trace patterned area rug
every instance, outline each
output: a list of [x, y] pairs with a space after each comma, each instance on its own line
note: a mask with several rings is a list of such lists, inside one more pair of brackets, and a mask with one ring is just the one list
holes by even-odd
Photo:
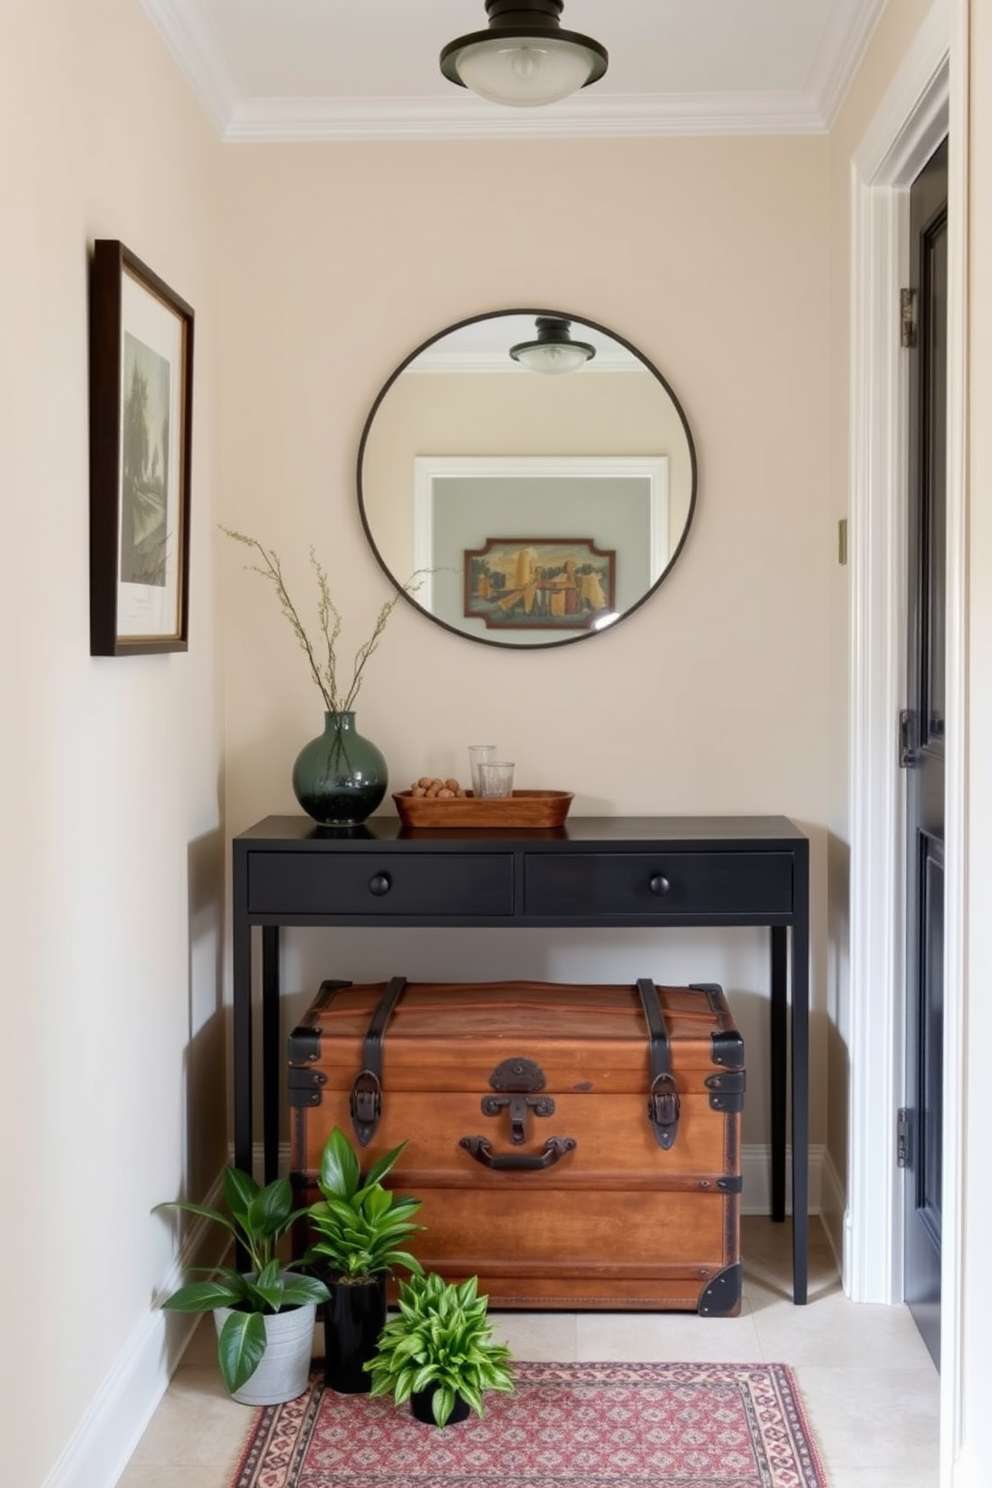
[[617, 1488], [621, 1485], [680, 1488], [827, 1488], [790, 1368], [780, 1364], [552, 1364], [516, 1362], [516, 1393], [487, 1395], [485, 1416], [440, 1429], [423, 1425], [389, 1399], [336, 1395], [316, 1375], [307, 1393], [294, 1402], [259, 1410], [231, 1488], [492, 1488]]

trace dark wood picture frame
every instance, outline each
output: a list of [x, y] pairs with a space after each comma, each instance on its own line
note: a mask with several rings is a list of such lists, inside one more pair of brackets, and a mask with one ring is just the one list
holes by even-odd
[[554, 537], [489, 537], [481, 548], [464, 550], [464, 616], [482, 620], [487, 629], [590, 630], [614, 618], [616, 551], [598, 548], [592, 538]]
[[90, 654], [107, 656], [187, 650], [188, 644], [190, 492], [194, 312], [190, 306], [118, 240], [95, 240], [90, 283]]

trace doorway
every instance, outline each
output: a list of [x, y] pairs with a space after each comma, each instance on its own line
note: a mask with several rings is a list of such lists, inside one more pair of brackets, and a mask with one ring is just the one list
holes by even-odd
[[910, 191], [910, 278], [904, 300], [903, 338], [909, 362], [907, 470], [907, 707], [903, 710], [900, 762], [905, 771], [906, 1103], [901, 1112], [899, 1158], [904, 1171], [903, 1294], [936, 1366], [940, 1360], [943, 1111], [946, 612], [947, 325], [948, 251], [947, 226], [948, 145], [945, 139], [916, 178]]

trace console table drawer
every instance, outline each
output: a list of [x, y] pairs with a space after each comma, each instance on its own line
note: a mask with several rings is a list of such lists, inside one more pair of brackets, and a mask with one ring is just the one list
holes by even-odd
[[513, 914], [513, 858], [511, 854], [426, 854], [409, 852], [353, 855], [284, 853], [278, 851], [248, 854], [248, 906], [250, 914], [409, 916], [509, 916]]
[[793, 907], [793, 854], [770, 852], [711, 853], [663, 852], [659, 853], [617, 853], [530, 854], [525, 857], [524, 878], [525, 913], [536, 916], [577, 917], [595, 915], [684, 917], [791, 914]]

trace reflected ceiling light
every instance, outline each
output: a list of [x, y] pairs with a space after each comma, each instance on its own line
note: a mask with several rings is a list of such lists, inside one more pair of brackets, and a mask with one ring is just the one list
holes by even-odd
[[537, 336], [535, 340], [518, 343], [510, 348], [510, 356], [530, 370], [545, 374], [558, 374], [576, 370], [595, 356], [595, 348], [589, 343], [572, 340], [570, 335], [571, 321], [562, 317], [538, 316], [535, 323]]
[[465, 35], [446, 45], [440, 55], [440, 69], [447, 79], [497, 103], [513, 106], [539, 106], [557, 101], [602, 78], [608, 66], [608, 51], [593, 39], [559, 28], [564, 0], [485, 0], [490, 29]]

